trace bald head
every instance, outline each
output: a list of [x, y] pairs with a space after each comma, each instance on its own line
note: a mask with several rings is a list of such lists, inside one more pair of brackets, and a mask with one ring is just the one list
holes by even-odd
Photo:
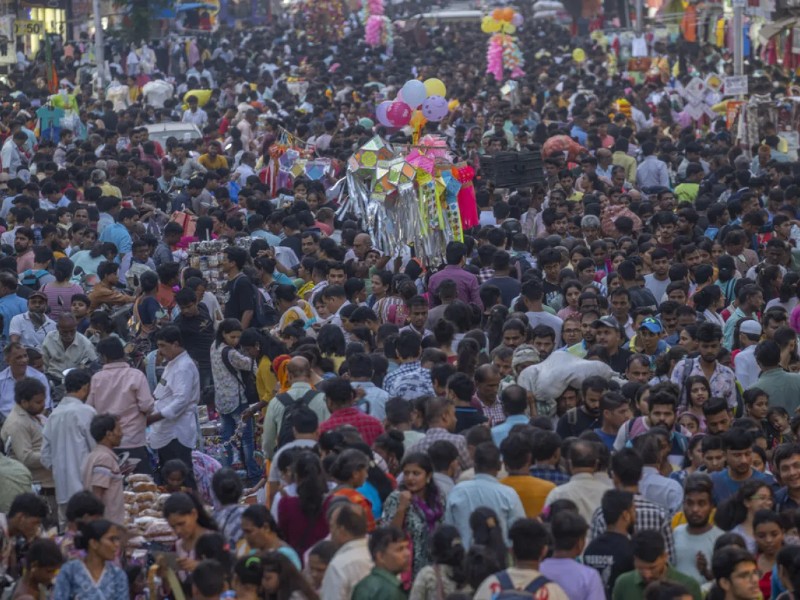
[[370, 235], [365, 233], [360, 233], [355, 236], [354, 240], [353, 249], [357, 256], [363, 259], [366, 254], [372, 247], [372, 241]]
[[287, 374], [291, 382], [308, 380], [311, 375], [311, 367], [309, 361], [304, 357], [299, 356], [291, 358], [287, 365]]
[[599, 453], [596, 443], [586, 440], [577, 440], [570, 445], [569, 452], [569, 461], [572, 474], [579, 472], [587, 472], [592, 473], [596, 471], [599, 459]]

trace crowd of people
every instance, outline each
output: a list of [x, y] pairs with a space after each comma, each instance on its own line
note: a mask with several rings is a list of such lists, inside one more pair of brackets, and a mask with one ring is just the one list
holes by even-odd
[[[87, 37], [20, 63], [0, 89], [0, 249], [0, 442], [0, 595], [5, 599], [109, 599], [430, 600], [672, 600], [792, 600], [800, 596], [800, 356], [800, 162], [784, 150], [776, 123], [759, 122], [759, 143], [744, 148], [720, 118], [688, 122], [675, 84], [726, 70], [726, 51], [683, 32], [677, 41], [647, 38], [654, 70], [643, 73], [626, 68], [626, 51], [605, 38], [530, 18], [518, 32], [527, 72], [511, 93], [485, 72], [485, 37], [476, 23], [399, 25], [390, 48], [369, 48], [355, 13], [340, 25], [305, 22], [301, 12], [268, 25], [123, 50], [110, 44], [110, 87], [97, 91], [87, 74], [94, 52]], [[442, 264], [420, 260], [412, 247], [389, 248], [371, 235], [364, 215], [350, 213], [341, 183], [351, 154], [376, 135], [400, 145], [411, 142], [410, 128], [386, 130], [375, 109], [410, 78], [439, 77], [448, 88], [449, 116], [423, 125], [423, 134], [443, 137], [455, 163], [474, 166], [478, 224], [441, 249]], [[543, 174], [537, 185], [503, 189], [481, 169], [481, 157], [531, 150], [542, 152]], [[331, 164], [326, 177], [274, 176], [275, 154], [288, 143]], [[749, 59], [750, 88], [777, 99], [791, 80]], [[173, 122], [196, 126], [201, 137], [150, 139], [149, 125]], [[201, 242], [219, 249], [212, 260], [192, 262]]]

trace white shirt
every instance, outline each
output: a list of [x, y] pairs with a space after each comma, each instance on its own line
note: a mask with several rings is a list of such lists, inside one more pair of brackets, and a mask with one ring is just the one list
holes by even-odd
[[373, 562], [368, 549], [366, 538], [360, 538], [346, 543], [336, 552], [325, 573], [320, 592], [320, 600], [349, 600], [356, 585], [369, 574], [373, 566]]
[[[9, 367], [0, 372], [0, 413], [3, 417], [7, 417], [15, 403], [14, 389], [16, 382], [11, 373], [11, 368]], [[45, 387], [46, 398], [45, 407], [48, 408], [52, 407], [52, 401], [50, 395], [50, 390], [49, 383], [45, 375], [31, 367], [26, 367], [25, 377], [30, 377], [39, 380]]]
[[9, 335], [20, 335], [19, 341], [23, 346], [41, 349], [46, 335], [52, 331], [57, 331], [56, 323], [51, 319], [45, 315], [45, 320], [41, 327], [37, 329], [31, 319], [29, 311], [15, 316], [11, 320], [9, 330]]
[[19, 169], [23, 168], [23, 156], [17, 145], [14, 141], [12, 136], [4, 143], [0, 152], [0, 160], [2, 163], [2, 168], [8, 171], [11, 176], [14, 177]]
[[196, 406], [200, 396], [199, 373], [195, 364], [186, 351], [184, 351], [168, 363], [154, 392], [155, 408], [164, 418], [150, 426], [149, 443], [151, 448], [159, 450], [176, 438], [183, 446], [194, 449], [197, 437]]
[[96, 444], [90, 433], [90, 424], [96, 413], [95, 409], [74, 397], [66, 395], [52, 413], [45, 424], [43, 432], [44, 439], [41, 454], [41, 464], [52, 471], [56, 490], [56, 499], [59, 504], [66, 504], [71, 496], [84, 489], [81, 476], [81, 465]]
[[163, 108], [165, 101], [173, 96], [173, 86], [169, 83], [163, 80], [153, 80], [145, 84], [142, 88], [142, 93], [148, 105], [158, 108]]
[[754, 355], [756, 345], [754, 344], [740, 351], [737, 355], [734, 362], [736, 379], [741, 383], [743, 389], [747, 389], [751, 387], [755, 386], [757, 380], [760, 373], [760, 369]]
[[190, 109], [185, 110], [183, 114], [182, 123], [192, 123], [196, 125], [201, 128], [207, 123], [208, 119], [206, 112], [199, 107], [195, 113]]
[[687, 530], [688, 524], [683, 524], [674, 529], [675, 554], [676, 558], [674, 566], [680, 572], [693, 578], [701, 585], [705, 584], [706, 578], [697, 570], [696, 561], [697, 553], [702, 552], [710, 565], [716, 540], [725, 532], [713, 525], [707, 532], [699, 535], [689, 534]]

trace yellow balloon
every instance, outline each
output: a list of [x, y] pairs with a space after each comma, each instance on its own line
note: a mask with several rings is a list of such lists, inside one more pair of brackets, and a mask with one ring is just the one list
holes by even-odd
[[516, 30], [516, 26], [511, 23], [503, 23], [502, 25], [502, 29], [503, 33], [510, 34], [514, 34]]
[[495, 20], [490, 16], [486, 16], [482, 19], [481, 26], [481, 30], [485, 33], [491, 33], [492, 22]]
[[456, 110], [460, 105], [460, 103], [458, 99], [454, 99], [450, 101], [449, 100], [448, 107], [450, 111], [452, 111]]
[[580, 63], [584, 62], [586, 59], [586, 55], [585, 51], [581, 48], [577, 48], [572, 52], [572, 57], [575, 62]]
[[428, 97], [436, 96], [446, 97], [446, 87], [444, 83], [440, 80], [436, 78], [432, 78], [425, 81], [424, 80], [424, 84], [426, 91]]

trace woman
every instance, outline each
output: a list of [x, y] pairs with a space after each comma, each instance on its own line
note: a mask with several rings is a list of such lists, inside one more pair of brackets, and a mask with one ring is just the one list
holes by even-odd
[[55, 581], [53, 600], [119, 600], [128, 598], [129, 593], [127, 576], [123, 570], [114, 564], [120, 550], [120, 532], [117, 526], [104, 518], [80, 524], [78, 533], [75, 539], [76, 548], [86, 552], [85, 558], [72, 560], [63, 565]]
[[183, 573], [191, 573], [197, 565], [196, 544], [200, 537], [206, 533], [217, 530], [217, 525], [198, 499], [192, 493], [178, 492], [170, 495], [164, 504], [163, 515], [174, 532], [178, 539], [176, 543], [177, 564]]
[[756, 557], [758, 569], [761, 575], [759, 582], [759, 587], [765, 598], [771, 598], [773, 571], [776, 565], [776, 558], [784, 543], [785, 526], [780, 516], [772, 510], [764, 509], [757, 512], [753, 520], [753, 527], [757, 549]]
[[270, 552], [261, 557], [264, 571], [262, 583], [265, 600], [319, 600], [319, 597], [294, 564], [284, 555], [278, 552]]
[[319, 594], [321, 589], [325, 574], [328, 566], [333, 558], [337, 549], [336, 545], [331, 540], [327, 540], [318, 543], [309, 550], [306, 575], [315, 591]]
[[676, 480], [683, 486], [687, 477], [698, 470], [703, 465], [702, 442], [706, 434], [698, 434], [692, 436], [689, 441], [684, 460], [682, 470], [671, 473], [670, 478]]
[[457, 360], [457, 355], [453, 348], [453, 345], [456, 332], [455, 326], [449, 321], [445, 319], [439, 319], [433, 327], [433, 332], [437, 347], [445, 353], [448, 364], [455, 364]]
[[281, 314], [278, 324], [272, 329], [273, 335], [277, 335], [295, 321], [301, 321], [306, 331], [312, 332], [311, 326], [317, 321], [317, 316], [311, 304], [300, 298], [297, 294], [296, 288], [292, 285], [283, 284], [275, 286], [274, 293], [275, 303], [277, 311]]
[[765, 308], [765, 311], [777, 306], [785, 309], [790, 316], [793, 311], [800, 301], [797, 294], [798, 288], [798, 282], [800, 282], [800, 274], [792, 272], [787, 272], [784, 276], [777, 296], [768, 302]]
[[56, 261], [54, 265], [53, 273], [56, 280], [45, 285], [40, 289], [46, 295], [49, 309], [49, 317], [53, 320], [57, 322], [62, 313], [70, 313], [71, 301], [73, 295], [85, 293], [80, 285], [71, 281], [74, 268], [74, 263], [68, 258], [63, 258]]
[[260, 592], [264, 571], [261, 557], [257, 556], [247, 556], [239, 559], [234, 566], [233, 583], [233, 589], [237, 600], [261, 600]]
[[571, 280], [564, 283], [562, 287], [562, 292], [565, 299], [566, 306], [557, 313], [557, 316], [563, 320], [565, 320], [570, 317], [576, 317], [580, 318], [580, 312], [578, 308], [578, 299], [582, 291], [582, 285], [576, 280]]
[[141, 294], [134, 303], [133, 308], [133, 317], [137, 336], [149, 337], [162, 323], [166, 322], [168, 316], [166, 311], [161, 305], [156, 297], [159, 286], [159, 282], [158, 275], [152, 271], [146, 271], [140, 277]]
[[[254, 459], [253, 424], [250, 413], [244, 414], [250, 401], [258, 398], [248, 398], [246, 380], [254, 375], [255, 367], [253, 359], [237, 351], [242, 333], [241, 323], [236, 319], [224, 319], [218, 327], [215, 340], [210, 349], [210, 359], [215, 391], [215, 406], [221, 417], [222, 422], [221, 441], [225, 449], [224, 462], [225, 466], [232, 466], [235, 449], [243, 452], [248, 479], [254, 483], [260, 479], [261, 471]], [[242, 420], [241, 439], [232, 441]]]
[[276, 552], [285, 556], [297, 569], [301, 569], [301, 562], [297, 552], [280, 537], [278, 526], [268, 509], [262, 505], [250, 505], [242, 515], [242, 529], [244, 536], [244, 542], [239, 544], [236, 552], [238, 557], [262, 554], [266, 552]]
[[773, 494], [770, 486], [762, 481], [756, 480], [750, 480], [743, 483], [737, 492], [719, 506], [715, 516], [715, 523], [723, 530], [738, 534], [745, 540], [749, 552], [755, 554], [757, 550], [754, 527], [754, 517], [758, 511], [771, 509], [773, 505]]
[[[404, 306], [404, 300], [400, 293], [400, 288], [404, 282], [410, 282], [410, 278], [407, 275], [398, 273], [392, 276], [390, 289], [385, 296], [377, 300], [372, 308], [379, 318], [381, 323], [392, 323], [400, 326], [404, 326], [407, 313]], [[399, 323], [399, 316], [404, 318]], [[416, 286], [414, 285], [414, 292], [416, 295]]]
[[502, 568], [506, 567], [507, 553], [503, 532], [496, 513], [493, 509], [486, 507], [479, 507], [470, 515], [469, 523], [473, 536], [473, 545], [480, 545], [486, 547], [493, 554], [495, 559]]
[[444, 515], [444, 500], [433, 478], [433, 466], [427, 454], [416, 452], [407, 455], [402, 464], [403, 480], [401, 488], [391, 493], [385, 501], [382, 520], [384, 524], [394, 526], [406, 532], [410, 537], [413, 547], [412, 572], [415, 577], [429, 562], [429, 552], [430, 534], [440, 523]]
[[783, 283], [783, 273], [780, 266], [774, 265], [768, 265], [760, 269], [758, 273], [757, 282], [763, 291], [764, 300], [768, 302], [779, 297], [781, 288]]
[[41, 597], [41, 590], [50, 588], [56, 575], [64, 560], [58, 544], [51, 539], [39, 538], [32, 542], [25, 556], [25, 566], [21, 577], [10, 591], [10, 600], [35, 600]]
[[753, 419], [764, 427], [766, 426], [767, 415], [769, 408], [769, 397], [767, 393], [759, 388], [755, 387], [747, 390], [743, 393], [743, 399], [745, 407], [745, 412], [747, 417]]
[[333, 362], [333, 373], [338, 374], [341, 366], [345, 359], [346, 342], [342, 328], [332, 324], [326, 324], [317, 332], [317, 345], [323, 357]]
[[708, 401], [711, 396], [711, 391], [709, 382], [703, 375], [694, 375], [686, 378], [685, 387], [688, 391], [688, 405], [685, 410], [694, 415], [698, 420], [700, 424], [700, 432], [705, 433], [706, 429], [705, 418], [703, 411], [703, 405]]
[[329, 470], [329, 474], [338, 484], [331, 493], [331, 496], [344, 496], [352, 502], [361, 506], [367, 519], [367, 525], [369, 533], [375, 529], [375, 519], [371, 502], [361, 493], [356, 489], [363, 486], [368, 479], [369, 457], [360, 450], [352, 449], [345, 449], [337, 456]]
[[439, 600], [455, 593], [463, 593], [470, 594], [472, 590], [467, 583], [467, 574], [464, 567], [465, 551], [456, 528], [449, 525], [442, 525], [436, 529], [431, 538], [430, 550], [432, 565], [426, 565], [420, 570], [415, 579], [410, 594], [409, 600]]
[[277, 517], [278, 526], [285, 540], [302, 555], [311, 547], [328, 535], [328, 524], [325, 513], [325, 498], [328, 492], [328, 486], [319, 456], [309, 451], [299, 453], [293, 464], [294, 482], [297, 494], [283, 496], [278, 504]]

